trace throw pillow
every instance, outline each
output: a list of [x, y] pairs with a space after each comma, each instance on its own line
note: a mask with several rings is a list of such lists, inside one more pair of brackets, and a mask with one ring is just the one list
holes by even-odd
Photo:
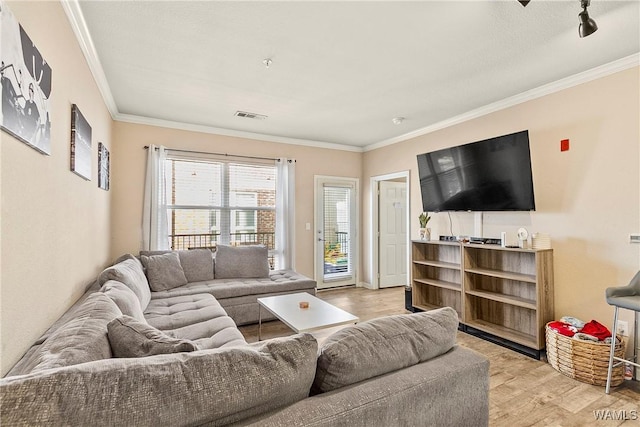
[[[214, 279], [214, 259], [213, 252], [209, 249], [191, 249], [189, 250], [184, 250], [172, 251], [178, 253], [181, 265], [188, 282], [190, 283], [194, 282], [212, 280]], [[172, 252], [171, 250], [158, 250], [156, 251], [140, 251], [140, 257], [148, 256], [160, 255]]]
[[215, 279], [241, 278], [265, 278], [269, 277], [268, 249], [263, 245], [238, 246], [218, 245], [216, 250], [215, 261]]
[[148, 282], [143, 270], [141, 262], [135, 257], [128, 257], [123, 260], [104, 270], [98, 277], [98, 282], [100, 286], [104, 285], [108, 280], [114, 280], [123, 283], [133, 291], [139, 299], [141, 307], [147, 307], [151, 298], [150, 290]]
[[141, 357], [164, 354], [195, 351], [199, 349], [197, 345], [188, 340], [180, 339], [172, 337], [157, 329], [145, 323], [139, 321], [130, 316], [124, 315], [113, 320], [107, 325], [108, 337], [113, 353], [115, 357]]
[[187, 279], [185, 275], [177, 252], [169, 252], [161, 255], [145, 256], [141, 256], [142, 263], [146, 268], [146, 272], [150, 287], [154, 291], [162, 291], [185, 285], [188, 283]]
[[140, 303], [137, 297], [133, 291], [121, 282], [111, 280], [102, 285], [101, 292], [102, 292], [113, 300], [123, 314], [130, 316], [142, 322], [146, 323]]
[[367, 321], [338, 331], [327, 339], [321, 349], [318, 359], [318, 365], [312, 390], [314, 394], [330, 391], [377, 376], [411, 366], [443, 354], [450, 350], [455, 344], [458, 322], [457, 312], [449, 307], [422, 313], [390, 316]]
[[189, 283], [194, 282], [212, 280], [214, 279], [214, 268], [213, 253], [208, 249], [195, 249], [191, 250], [184, 250], [178, 252], [181, 263], [186, 277]]

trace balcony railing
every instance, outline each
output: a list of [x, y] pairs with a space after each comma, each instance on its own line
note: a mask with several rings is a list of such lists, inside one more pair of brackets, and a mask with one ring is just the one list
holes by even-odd
[[[181, 234], [169, 235], [169, 244], [171, 249], [176, 250], [180, 250], [202, 248], [208, 248], [213, 249], [220, 241], [220, 233], [211, 233], [209, 234]], [[260, 244], [264, 245], [270, 250], [275, 249], [275, 232], [258, 232], [254, 233], [238, 232], [236, 233], [230, 233], [230, 245], [251, 245]]]
[[[169, 244], [171, 249], [176, 250], [196, 249], [203, 248], [214, 250], [220, 239], [220, 233], [212, 234], [181, 234], [169, 235]], [[271, 232], [267, 232], [247, 233], [240, 232], [236, 233], [230, 233], [230, 245], [252, 245], [261, 244], [266, 246], [269, 251], [268, 260], [271, 271], [278, 268], [275, 264], [275, 258], [272, 251], [275, 249], [275, 233]]]

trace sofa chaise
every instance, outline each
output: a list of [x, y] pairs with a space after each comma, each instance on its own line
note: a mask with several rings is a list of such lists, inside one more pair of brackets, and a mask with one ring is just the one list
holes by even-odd
[[[455, 344], [458, 321], [456, 311], [446, 308], [424, 313], [390, 316], [347, 327], [330, 336], [320, 348], [312, 334], [300, 334], [248, 344], [227, 309], [240, 321], [249, 322], [255, 315], [240, 314], [242, 308], [253, 311], [254, 297], [262, 295], [316, 290], [308, 287], [311, 280], [292, 272], [270, 274], [276, 278], [265, 278], [266, 249], [222, 247], [213, 263], [211, 253], [166, 252], [124, 256], [100, 274], [97, 281], [29, 350], [0, 383], [0, 425], [119, 425], [153, 426], [197, 425], [316, 426], [426, 425], [479, 426], [488, 425], [488, 362], [485, 357]], [[208, 272], [215, 262], [213, 277]]]

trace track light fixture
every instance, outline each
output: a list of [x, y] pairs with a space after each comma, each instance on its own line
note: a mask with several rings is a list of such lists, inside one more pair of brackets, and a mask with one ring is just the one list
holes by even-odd
[[579, 36], [582, 38], [588, 36], [597, 31], [598, 27], [595, 21], [588, 16], [587, 8], [590, 4], [590, 0], [581, 0], [581, 6], [584, 10], [578, 15], [580, 20], [579, 29]]

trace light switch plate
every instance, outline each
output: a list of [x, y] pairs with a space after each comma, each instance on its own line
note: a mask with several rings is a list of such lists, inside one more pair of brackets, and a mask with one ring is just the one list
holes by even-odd
[[631, 243], [635, 243], [640, 244], [640, 233], [633, 233], [629, 235], [629, 242]]

